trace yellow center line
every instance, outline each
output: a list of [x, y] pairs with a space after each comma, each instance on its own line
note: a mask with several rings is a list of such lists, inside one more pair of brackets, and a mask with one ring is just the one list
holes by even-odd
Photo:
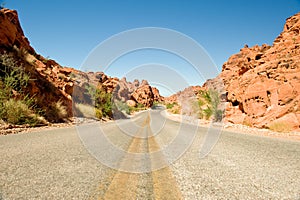
[[[112, 170], [104, 181], [104, 183], [100, 183], [97, 194], [98, 195], [97, 199], [138, 199], [140, 194], [137, 193], [141, 190], [138, 189], [140, 180], [138, 180], [146, 176], [141, 175], [141, 174]], [[165, 167], [165, 168], [153, 171], [149, 173], [143, 173], [153, 178], [148, 179], [143, 181], [148, 181], [146, 189], [148, 192], [148, 198], [144, 196], [146, 199], [150, 199], [149, 192], [153, 193], [151, 200], [155, 195], [155, 199], [182, 199], [181, 194], [171, 170], [169, 167]], [[148, 112], [148, 115], [141, 125], [141, 128], [137, 134], [137, 137], [134, 137], [128, 149], [128, 152], [135, 153], [147, 153], [156, 152], [160, 150], [160, 148], [158, 144], [155, 140], [154, 136], [151, 136], [145, 139], [138, 136], [147, 134], [151, 134], [150, 123], [150, 116]], [[121, 163], [121, 168], [126, 167], [126, 165], [135, 165], [134, 161], [131, 162], [130, 154], [127, 154], [123, 159]], [[152, 166], [154, 162], [165, 162], [163, 154], [156, 154], [155, 157], [150, 156]]]
[[[168, 167], [164, 167], [164, 168], [157, 170], [152, 171], [153, 191], [154, 191], [155, 199], [159, 199], [158, 200], [162, 199], [166, 200], [171, 199], [183, 199], [175, 178], [170, 168]], [[154, 136], [150, 136], [152, 137], [148, 138], [148, 143], [149, 153], [154, 152], [160, 151], [160, 147], [156, 141]], [[161, 155], [155, 154], [155, 158], [152, 154], [151, 159], [151, 163], [158, 162], [166, 162], [164, 158], [164, 156], [161, 152]]]

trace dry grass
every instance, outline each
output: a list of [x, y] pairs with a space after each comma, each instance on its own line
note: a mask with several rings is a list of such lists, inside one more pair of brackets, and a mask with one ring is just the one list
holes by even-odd
[[177, 105], [175, 105], [170, 109], [169, 110], [171, 113], [176, 114], [180, 114], [181, 112], [181, 107], [180, 106], [176, 104]]
[[58, 100], [60, 101], [54, 102], [52, 103], [47, 111], [47, 119], [52, 122], [61, 122], [65, 120], [67, 116], [68, 115], [66, 106], [64, 106], [62, 101]]
[[97, 116], [95, 115], [100, 113], [96, 113], [95, 107], [92, 107], [94, 106], [78, 103], [80, 104], [75, 104], [75, 108], [84, 116], [82, 117], [89, 118], [94, 118]]
[[276, 132], [281, 132], [286, 133], [291, 131], [293, 127], [291, 126], [292, 125], [286, 122], [274, 122], [269, 125], [269, 129]]
[[42, 118], [35, 114], [30, 108], [28, 104], [24, 101], [12, 99], [8, 100], [9, 101], [4, 102], [1, 108], [1, 118], [5, 119], [8, 123], [20, 125], [21, 124], [29, 124], [33, 126], [37, 124], [42, 123]]
[[57, 116], [62, 119], [66, 117], [67, 117], [67, 110], [65, 106], [63, 105], [62, 101], [59, 101], [54, 103], [54, 107], [56, 108], [57, 112]]
[[253, 122], [252, 124], [251, 120], [246, 118], [245, 120], [244, 118], [243, 125], [250, 127], [253, 127]]

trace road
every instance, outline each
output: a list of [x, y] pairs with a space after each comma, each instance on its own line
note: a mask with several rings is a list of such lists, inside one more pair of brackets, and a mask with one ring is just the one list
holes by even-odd
[[300, 199], [300, 142], [296, 141], [222, 131], [220, 137], [215, 137], [211, 140], [219, 139], [212, 150], [206, 157], [201, 156], [201, 149], [206, 146], [210, 147], [209, 136], [219, 133], [216, 128], [210, 128], [198, 127], [173, 121], [165, 118], [160, 108], [143, 112], [130, 119], [118, 120], [114, 122], [85, 124], [76, 127], [62, 128], [12, 135], [0, 136], [0, 199]]

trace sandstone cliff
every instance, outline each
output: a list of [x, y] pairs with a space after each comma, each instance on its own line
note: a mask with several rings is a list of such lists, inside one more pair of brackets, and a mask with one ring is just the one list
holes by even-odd
[[37, 106], [45, 112], [44, 116], [51, 121], [59, 121], [56, 116], [53, 116], [53, 112], [50, 112], [51, 105], [56, 102], [61, 102], [66, 107], [68, 116], [72, 116], [71, 88], [73, 84], [72, 80], [66, 75], [70, 74], [70, 69], [66, 68], [63, 68], [53, 60], [49, 60], [37, 54], [30, 44], [27, 38], [25, 37], [19, 22], [17, 11], [6, 9], [1, 9], [0, 14], [0, 54], [7, 54], [15, 59], [18, 65], [23, 69], [20, 69], [30, 76], [26, 93], [31, 97], [35, 96]]
[[250, 48], [246, 45], [240, 52], [230, 57], [224, 64], [222, 68], [222, 73], [216, 78], [223, 80], [227, 95], [226, 120], [233, 123], [243, 124], [261, 128], [269, 128], [277, 124], [288, 127], [291, 129], [299, 129], [300, 125], [300, 34], [300, 12], [286, 20], [283, 31], [274, 41], [272, 46], [265, 45], [259, 46], [257, 45]]

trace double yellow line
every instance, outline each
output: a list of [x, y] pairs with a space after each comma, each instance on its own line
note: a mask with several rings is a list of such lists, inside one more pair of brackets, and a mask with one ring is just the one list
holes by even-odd
[[[138, 199], [142, 197], [140, 197], [138, 188], [141, 181], [148, 182], [145, 186], [144, 191], [147, 190], [148, 197], [143, 196], [143, 198], [148, 199], [182, 199], [181, 193], [177, 185], [175, 178], [172, 173], [171, 169], [167, 167], [144, 174], [126, 172], [113, 170], [107, 175], [106, 182], [109, 180], [110, 184], [100, 183], [98, 188], [97, 195], [93, 198], [99, 199], [103, 199], [107, 200], [114, 199]], [[147, 116], [143, 121], [141, 125], [141, 129], [139, 130], [138, 137], [134, 137], [128, 149], [128, 152], [133, 153], [148, 153], [150, 156], [151, 163], [155, 162], [159, 162], [164, 160], [163, 154], [159, 154], [159, 156], [152, 157], [150, 153], [157, 152], [161, 149], [152, 134], [150, 127], [151, 118], [149, 112]], [[126, 165], [135, 164], [130, 162], [130, 157], [126, 155], [120, 165]], [[147, 131], [149, 137], [145, 138], [140, 137], [143, 131]], [[147, 180], [139, 180], [144, 178], [145, 178], [145, 176]]]

